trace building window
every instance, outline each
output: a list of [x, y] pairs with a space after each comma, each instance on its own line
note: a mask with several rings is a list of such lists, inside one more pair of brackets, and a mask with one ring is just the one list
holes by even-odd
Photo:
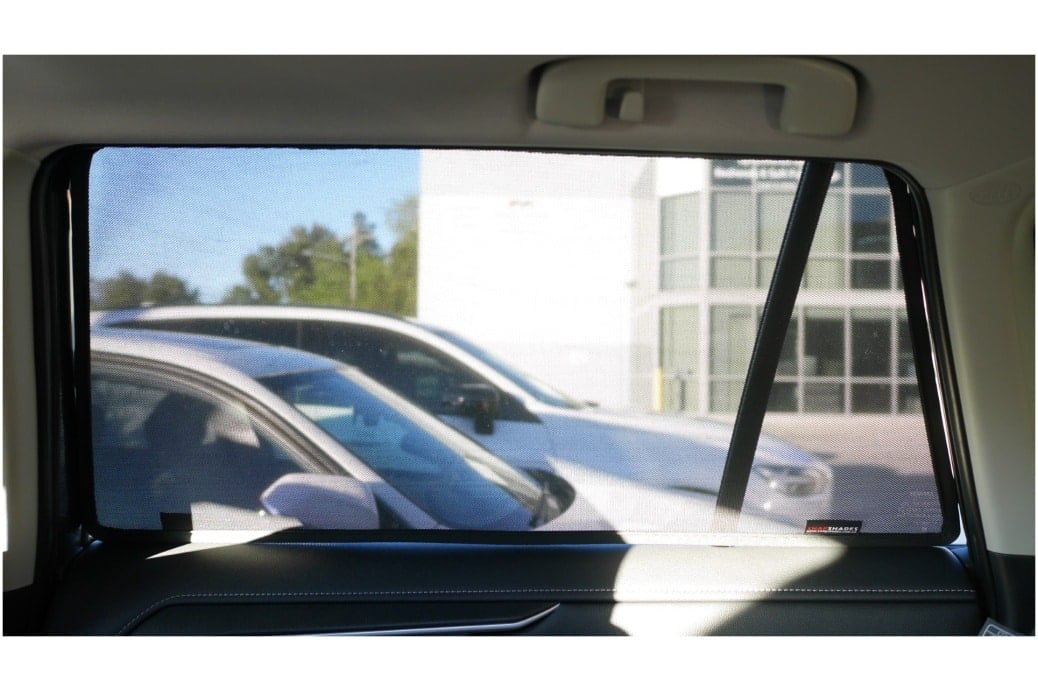
[[736, 412], [739, 400], [751, 357], [756, 329], [755, 310], [752, 306], [713, 306], [710, 311], [710, 410], [717, 412]]
[[822, 209], [805, 272], [803, 288], [811, 290], [843, 290], [846, 284], [846, 269], [847, 253], [845, 211], [845, 195], [838, 191], [828, 194]]
[[[778, 413], [828, 413], [919, 414], [921, 406], [906, 312], [898, 308], [861, 308], [806, 306], [797, 306], [787, 331], [767, 410]], [[698, 306], [665, 307], [661, 311], [661, 341], [660, 358], [663, 383], [662, 409], [731, 414], [737, 411], [762, 309], [759, 305], [713, 305], [707, 315], [709, 376], [697, 376], [700, 347]], [[697, 404], [702, 380], [709, 384], [705, 407]]]
[[[783, 412], [797, 412], [799, 408], [799, 392], [801, 388], [801, 384], [798, 379], [800, 368], [800, 361], [798, 344], [799, 325], [797, 319], [792, 319], [788, 326], [767, 407], [768, 411]], [[761, 310], [757, 309], [757, 316], [758, 323], [761, 316]]]
[[767, 288], [774, 270], [793, 202], [793, 194], [784, 192], [767, 192], [759, 195], [758, 212], [758, 226], [759, 230], [757, 242], [758, 255], [757, 264], [757, 280], [756, 285], [760, 288]]
[[[821, 214], [804, 280], [804, 288], [812, 290], [841, 290], [850, 289], [883, 290], [900, 287], [894, 251], [891, 204], [881, 168], [855, 163], [851, 168], [853, 187], [848, 187], [845, 169], [838, 166]], [[772, 168], [756, 166], [739, 170], [745, 177], [717, 180], [711, 196], [710, 252], [710, 286], [714, 288], [755, 288], [766, 289], [769, 285], [794, 198], [793, 181], [769, 174]], [[745, 187], [732, 189], [732, 180], [736, 180]]]
[[804, 333], [802, 362], [803, 392], [802, 410], [806, 413], [839, 412], [844, 411], [845, 341], [845, 323], [842, 309], [810, 307], [803, 310]]
[[891, 289], [891, 278], [894, 273], [892, 265], [892, 239], [891, 206], [888, 196], [873, 194], [852, 194], [850, 221], [850, 234], [852, 258], [851, 281], [851, 289]]
[[[772, 412], [909, 414], [921, 411], [909, 332], [901, 294], [890, 197], [883, 170], [867, 164], [842, 164], [837, 166], [819, 219], [803, 279], [802, 293], [787, 333], [768, 408]], [[702, 214], [698, 193], [671, 196], [661, 199], [661, 286], [665, 289], [696, 289], [686, 318], [678, 317], [681, 307], [662, 308], [660, 360], [664, 381], [662, 407], [669, 410], [694, 410], [698, 398], [701, 413], [734, 413], [738, 407], [766, 291], [769, 287], [793, 204], [799, 168], [789, 162], [713, 161]]]
[[699, 330], [698, 307], [694, 306], [664, 307], [660, 313], [660, 369], [662, 405], [663, 410], [676, 411], [699, 411]]
[[879, 377], [890, 375], [891, 365], [891, 328], [890, 319], [877, 310], [856, 309], [851, 311], [851, 376]]
[[699, 239], [700, 229], [699, 194], [692, 193], [663, 198], [660, 202], [661, 229], [660, 236], [660, 288], [664, 290], [691, 289], [699, 288]]
[[714, 192], [712, 203], [712, 220], [710, 238], [711, 261], [710, 284], [716, 288], [751, 288], [754, 284], [754, 262], [756, 258], [756, 236], [752, 195], [744, 192]]
[[908, 322], [907, 311], [903, 309], [898, 309], [895, 314], [896, 330], [896, 342], [895, 346], [896, 362], [895, 384], [896, 383], [897, 408], [896, 412], [900, 414], [913, 414], [920, 415], [922, 411], [921, 395], [919, 390], [912, 342]]

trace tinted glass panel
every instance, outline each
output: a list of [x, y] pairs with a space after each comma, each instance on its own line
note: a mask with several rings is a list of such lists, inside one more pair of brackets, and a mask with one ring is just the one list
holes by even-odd
[[692, 254], [698, 251], [699, 203], [699, 195], [689, 194], [665, 198], [661, 200], [661, 254], [665, 255], [678, 254]]
[[661, 262], [660, 273], [660, 284], [662, 289], [689, 289], [698, 287], [699, 275], [699, 259], [669, 259]]
[[891, 226], [890, 203], [888, 198], [878, 195], [853, 195], [851, 210], [852, 219], [851, 230], [851, 238], [852, 250], [857, 253], [889, 253], [891, 246]]
[[[347, 478], [377, 500], [379, 527], [676, 532], [708, 529], [760, 323], [804, 162], [449, 150], [197, 149], [110, 147], [94, 155], [90, 184], [90, 298], [95, 337], [115, 324], [215, 335], [301, 349], [271, 351], [236, 341], [206, 342], [151, 332], [152, 347], [98, 357], [149, 360], [149, 367], [178, 371], [214, 401], [246, 413], [257, 440], [306, 463], [309, 453], [328, 477]], [[899, 281], [891, 202], [880, 168], [839, 162], [833, 175], [780, 354], [739, 530], [802, 534], [811, 519], [860, 519], [863, 533], [932, 532], [941, 522], [916, 376], [931, 359], [914, 355]], [[112, 447], [112, 420], [123, 426], [117, 449], [135, 450], [148, 443], [143, 423], [159, 394], [112, 395], [94, 419], [98, 448]], [[351, 365], [356, 392], [307, 381], [314, 353]], [[186, 513], [169, 505], [140, 525], [182, 521]], [[173, 415], [170, 443], [190, 427], [187, 407]], [[276, 402], [264, 401], [263, 382], [278, 384]], [[104, 517], [111, 518], [120, 493], [108, 493]], [[217, 473], [209, 481], [219, 488], [232, 484]], [[136, 401], [127, 411], [110, 402]]]
[[716, 251], [738, 251], [749, 252], [755, 247], [754, 234], [755, 225], [752, 210], [752, 198], [746, 194], [736, 193], [715, 193], [713, 204], [713, 212], [715, 220], [714, 230], [711, 235], [711, 248]]
[[[156, 375], [150, 377], [126, 368], [108, 370], [98, 367], [92, 379], [94, 468], [98, 520], [111, 528], [189, 530], [239, 528], [268, 528], [272, 525], [263, 519], [262, 493], [284, 474], [313, 471], [315, 467], [296, 458], [258, 426], [240, 406]], [[284, 529], [300, 523], [285, 520]]]
[[866, 164], [851, 164], [851, 183], [857, 187], [873, 187], [886, 188], [887, 184], [883, 170], [877, 166]]
[[521, 530], [541, 524], [520, 500], [534, 501], [537, 491], [531, 481], [499, 464], [490, 459], [461, 454], [356, 384], [335, 372], [321, 371], [261, 378], [262, 383], [313, 421], [415, 504], [450, 528]]
[[681, 306], [662, 309], [660, 317], [661, 323], [661, 376], [663, 386], [661, 407], [671, 410], [697, 410], [699, 406], [699, 380], [697, 373], [699, 366], [699, 353], [698, 310], [696, 306]]
[[873, 318], [855, 313], [856, 318], [851, 325], [852, 363], [852, 374], [858, 376], [890, 376], [891, 327], [889, 318]]
[[307, 324], [303, 332], [302, 348], [355, 366], [369, 376], [431, 412], [441, 412], [448, 389], [464, 383], [485, 383], [479, 376], [446, 357], [441, 351], [410, 338], [378, 328], [315, 322]]

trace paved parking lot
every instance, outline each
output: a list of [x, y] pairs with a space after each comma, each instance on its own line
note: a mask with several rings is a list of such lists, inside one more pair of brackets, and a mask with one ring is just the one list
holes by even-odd
[[834, 518], [864, 521], [863, 531], [939, 531], [941, 520], [928, 443], [921, 416], [815, 416], [809, 417], [767, 416], [764, 426], [765, 431], [827, 459], [834, 472]]
[[800, 417], [768, 415], [764, 423], [764, 431], [825, 457], [836, 467], [864, 465], [886, 468], [893, 472], [904, 474], [933, 474], [928, 443], [921, 416], [806, 416]]

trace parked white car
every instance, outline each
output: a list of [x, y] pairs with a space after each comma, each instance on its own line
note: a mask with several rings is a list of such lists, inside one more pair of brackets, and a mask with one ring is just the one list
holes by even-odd
[[[357, 530], [394, 529], [445, 529], [485, 531], [530, 531], [700, 532], [709, 530], [715, 504], [710, 499], [645, 486], [560, 461], [564, 476], [538, 469], [517, 469], [353, 368], [310, 353], [239, 340], [170, 332], [101, 328], [91, 332], [91, 386], [95, 505], [98, 525], [107, 529], [180, 531], [318, 529]], [[741, 527], [745, 531], [788, 532], [790, 528], [751, 513]]]
[[[91, 314], [91, 326], [127, 326], [233, 337], [298, 348], [350, 364], [420, 407], [438, 416], [516, 468], [536, 469], [565, 476], [582, 469], [651, 487], [700, 497], [716, 495], [733, 429], [730, 425], [686, 416], [608, 411], [578, 402], [512, 367], [452, 332], [397, 317], [357, 310], [280, 306], [184, 306], [105, 311]], [[759, 441], [744, 506], [750, 512], [767, 515], [803, 530], [807, 521], [831, 518], [832, 472], [828, 465], [806, 451], [764, 434]]]

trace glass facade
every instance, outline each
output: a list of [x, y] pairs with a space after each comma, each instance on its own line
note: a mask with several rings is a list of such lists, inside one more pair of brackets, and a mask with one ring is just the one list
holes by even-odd
[[699, 355], [698, 348], [699, 338], [687, 338], [691, 334], [698, 334], [699, 322], [698, 307], [693, 305], [662, 308], [660, 318], [660, 362], [663, 375], [661, 385], [662, 407], [667, 410], [688, 410], [696, 408], [700, 392], [698, 366]]
[[[761, 314], [794, 199], [799, 166], [785, 162], [763, 161], [713, 161], [706, 190], [662, 198], [660, 208], [660, 291], [668, 305], [660, 309], [660, 365], [663, 409], [725, 414], [736, 412]], [[919, 413], [919, 396], [896, 255], [891, 201], [882, 169], [864, 164], [840, 164], [836, 168], [814, 239], [797, 304], [785, 341], [769, 404], [769, 411], [802, 414]]]
[[699, 195], [692, 193], [663, 198], [660, 207], [661, 228], [660, 233], [660, 285], [662, 289], [695, 289], [699, 283], [698, 259], [699, 251]]

